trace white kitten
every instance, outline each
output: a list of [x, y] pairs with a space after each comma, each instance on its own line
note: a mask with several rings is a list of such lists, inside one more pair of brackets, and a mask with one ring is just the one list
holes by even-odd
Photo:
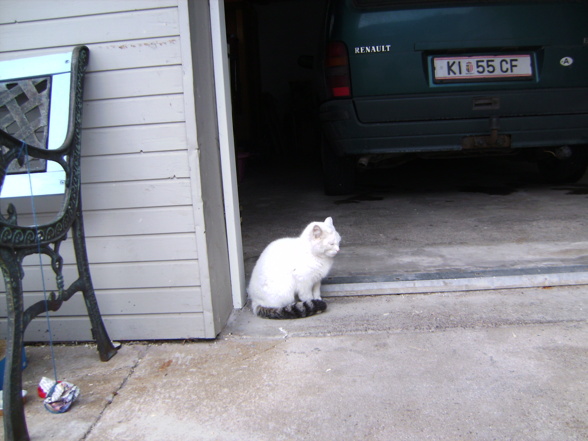
[[312, 222], [307, 226], [299, 237], [278, 239], [267, 246], [260, 256], [253, 270], [248, 288], [248, 292], [254, 313], [264, 318], [285, 319], [306, 317], [324, 311], [328, 305], [321, 299], [320, 291], [321, 281], [328, 273], [332, 266], [334, 257], [338, 252], [341, 238], [335, 229], [332, 218], [328, 217], [324, 222]]

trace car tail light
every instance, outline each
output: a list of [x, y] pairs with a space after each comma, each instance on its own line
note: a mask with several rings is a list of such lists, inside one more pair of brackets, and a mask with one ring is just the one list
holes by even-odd
[[335, 41], [337, 42], [329, 42], [327, 47], [326, 62], [326, 79], [329, 91], [332, 97], [339, 98], [351, 96], [351, 87], [349, 65], [349, 59], [346, 45], [342, 42]]

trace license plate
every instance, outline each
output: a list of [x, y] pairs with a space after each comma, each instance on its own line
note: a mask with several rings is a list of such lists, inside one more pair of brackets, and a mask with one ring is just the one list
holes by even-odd
[[533, 71], [531, 55], [527, 54], [520, 55], [500, 55], [478, 56], [433, 57], [434, 77], [435, 82], [455, 82], [478, 81], [533, 79]]

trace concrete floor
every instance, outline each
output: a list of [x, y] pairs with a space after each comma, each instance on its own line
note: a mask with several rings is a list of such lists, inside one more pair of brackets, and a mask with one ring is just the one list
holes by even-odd
[[126, 343], [112, 361], [101, 363], [92, 344], [55, 347], [58, 377], [80, 386], [81, 395], [66, 414], [48, 414], [35, 392], [40, 376], [52, 376], [49, 347], [27, 347], [29, 365], [24, 372], [24, 385], [30, 397], [25, 407], [31, 440], [136, 441], [214, 440], [219, 441], [311, 441], [322, 440], [353, 441], [459, 441], [579, 441], [588, 439], [588, 383], [585, 370], [588, 355], [587, 286], [361, 297], [331, 298], [326, 312], [308, 319], [275, 321], [255, 318], [247, 308], [235, 313], [221, 338], [211, 342]]
[[544, 273], [587, 272], [588, 266], [588, 174], [578, 184], [555, 186], [540, 183], [534, 167], [525, 163], [496, 159], [442, 160], [414, 163], [393, 170], [380, 170], [361, 175], [357, 192], [348, 196], [325, 196], [322, 192], [320, 173], [311, 166], [265, 166], [254, 162], [240, 187], [243, 239], [246, 270], [249, 274], [257, 258], [265, 246], [274, 239], [285, 236], [297, 236], [308, 222], [331, 216], [343, 239], [341, 249], [327, 283], [351, 283], [355, 281], [451, 278], [469, 277], [475, 271], [479, 277], [494, 276], [497, 270], [504, 276]]
[[[345, 241], [329, 284], [324, 286], [329, 307], [325, 313], [302, 320], [273, 321], [256, 318], [248, 308], [235, 312], [221, 337], [209, 342], [125, 343], [117, 356], [107, 363], [100, 363], [93, 345], [57, 346], [54, 351], [59, 378], [80, 386], [81, 396], [67, 414], [49, 414], [34, 393], [41, 376], [52, 376], [50, 348], [27, 347], [29, 366], [25, 369], [23, 385], [30, 395], [25, 407], [31, 440], [129, 441], [192, 440], [388, 441], [457, 440], [578, 441], [588, 439], [588, 384], [586, 374], [588, 355], [588, 280], [579, 280], [586, 275], [587, 180], [575, 186], [548, 187], [496, 169], [468, 167], [460, 172], [452, 166], [409, 171], [385, 181], [364, 178], [360, 192], [352, 197], [323, 197], [315, 172], [292, 168], [246, 179], [242, 185], [243, 236], [248, 269], [268, 242], [284, 235], [295, 235], [311, 220], [332, 216]], [[496, 279], [500, 279], [535, 287], [496, 288]], [[465, 291], [452, 284], [454, 280], [472, 284]], [[347, 296], [368, 293], [389, 294], [395, 292], [403, 295]], [[351, 286], [368, 286], [355, 292], [346, 290]], [[425, 294], [404, 295], [421, 289]]]

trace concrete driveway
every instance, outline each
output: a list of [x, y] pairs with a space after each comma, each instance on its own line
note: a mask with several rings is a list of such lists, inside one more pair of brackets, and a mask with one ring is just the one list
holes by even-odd
[[28, 347], [29, 366], [24, 372], [24, 385], [30, 396], [25, 408], [32, 440], [62, 439], [91, 441], [258, 440], [363, 440], [470, 440], [564, 441], [588, 439], [588, 271], [586, 179], [574, 186], [547, 186], [536, 183], [524, 167], [513, 173], [480, 164], [463, 169], [446, 167], [412, 170], [385, 180], [364, 178], [360, 192], [350, 197], [324, 197], [316, 173], [304, 168], [247, 179], [242, 186], [243, 237], [248, 270], [267, 242], [285, 235], [296, 235], [308, 221], [332, 216], [345, 241], [330, 280], [323, 288], [329, 306], [326, 313], [298, 321], [272, 321], [255, 318], [247, 308], [235, 312], [224, 333], [212, 342], [125, 343], [116, 358], [101, 364], [92, 344], [55, 347], [58, 376], [81, 387], [81, 397], [66, 415], [48, 414], [34, 393], [41, 376], [52, 376], [51, 352], [47, 346]]
[[32, 440], [138, 441], [212, 440], [307, 441], [471, 440], [564, 441], [588, 439], [588, 352], [588, 286], [365, 297], [337, 297], [327, 299], [330, 308], [322, 315], [295, 321], [273, 321], [255, 318], [248, 309], [236, 312], [225, 332], [214, 342], [125, 343], [117, 356], [107, 363], [101, 363], [94, 348], [88, 345], [60, 346], [55, 351], [59, 376], [80, 386], [81, 396], [68, 413], [59, 415], [49, 414], [34, 394], [39, 377], [51, 375], [50, 350], [46, 347], [28, 347], [29, 367], [24, 371], [25, 385], [31, 397], [25, 407]]

